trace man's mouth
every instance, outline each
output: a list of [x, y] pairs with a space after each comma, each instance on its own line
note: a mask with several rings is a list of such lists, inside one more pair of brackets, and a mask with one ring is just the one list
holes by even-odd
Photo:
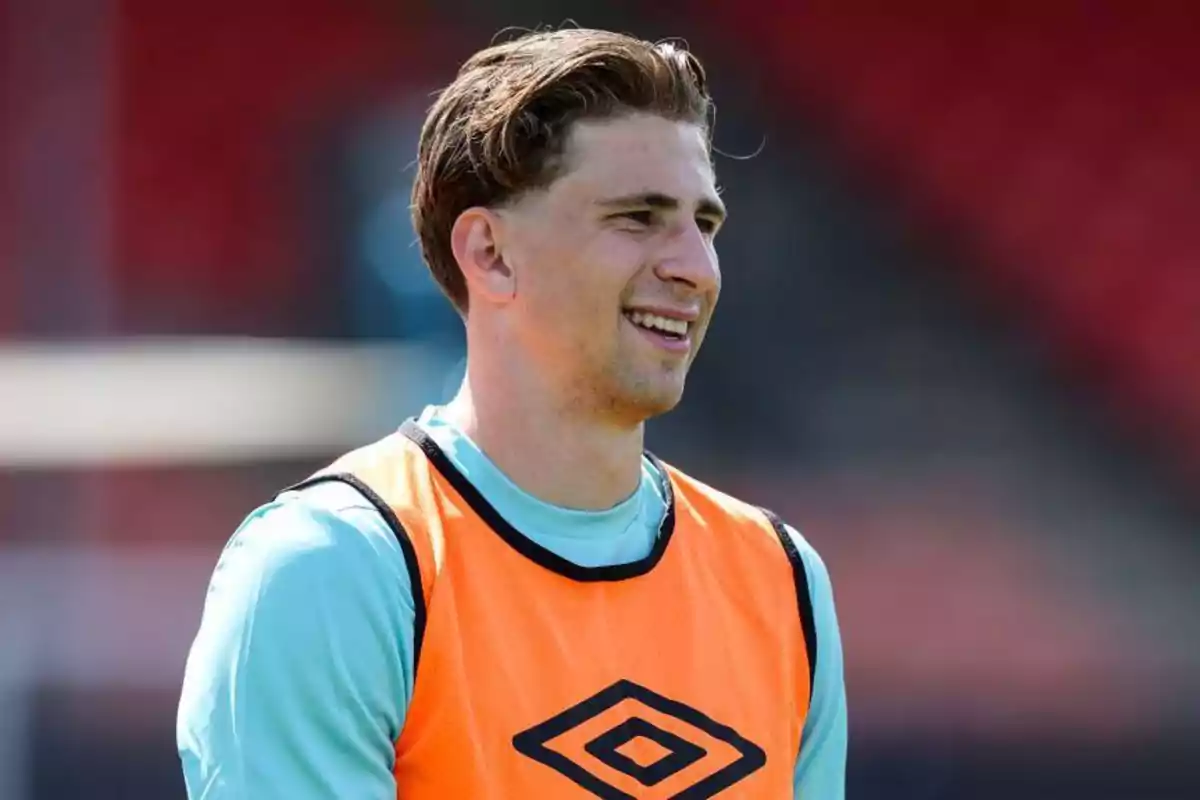
[[634, 325], [645, 330], [650, 331], [667, 339], [681, 341], [687, 339], [691, 325], [689, 321], [638, 310], [627, 310], [624, 315]]

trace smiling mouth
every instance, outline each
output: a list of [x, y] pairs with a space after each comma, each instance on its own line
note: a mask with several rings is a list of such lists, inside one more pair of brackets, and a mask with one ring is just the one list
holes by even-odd
[[687, 340], [692, 324], [688, 321], [636, 310], [625, 311], [625, 317], [634, 325], [642, 329], [659, 335], [669, 340], [682, 341]]

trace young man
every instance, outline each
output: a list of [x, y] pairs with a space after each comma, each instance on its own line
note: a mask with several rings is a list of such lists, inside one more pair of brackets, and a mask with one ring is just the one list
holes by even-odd
[[572, 29], [526, 36], [476, 53], [436, 102], [422, 131], [413, 212], [428, 265], [466, 322], [468, 377], [452, 403], [429, 409], [388, 438], [355, 452], [250, 515], [220, 557], [187, 669], [178, 721], [178, 742], [191, 798], [375, 798], [783, 798], [834, 800], [844, 797], [846, 718], [840, 642], [827, 570], [802, 537], [769, 514], [703, 485], [643, 452], [643, 423], [676, 405], [716, 304], [720, 283], [714, 240], [725, 216], [711, 165], [711, 105], [701, 64], [684, 50], [601, 31]]

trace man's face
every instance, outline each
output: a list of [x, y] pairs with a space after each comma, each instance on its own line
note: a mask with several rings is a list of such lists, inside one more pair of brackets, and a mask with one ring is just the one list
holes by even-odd
[[500, 213], [505, 220], [504, 259], [514, 274], [516, 287], [508, 327], [554, 392], [562, 392], [567, 402], [626, 423], [639, 422], [672, 409], [681, 399], [687, 372], [700, 347], [720, 291], [720, 275], [713, 240], [724, 216], [700, 127], [646, 114], [576, 124], [567, 143], [563, 174], [545, 190], [528, 193]]

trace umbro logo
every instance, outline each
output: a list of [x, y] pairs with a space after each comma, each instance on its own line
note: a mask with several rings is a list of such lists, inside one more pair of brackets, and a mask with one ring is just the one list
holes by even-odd
[[766, 752], [730, 728], [695, 709], [630, 681], [621, 680], [553, 717], [514, 736], [513, 745], [522, 754], [549, 767], [603, 800], [636, 800], [647, 796], [667, 800], [700, 800], [713, 797], [760, 769], [766, 762]]

